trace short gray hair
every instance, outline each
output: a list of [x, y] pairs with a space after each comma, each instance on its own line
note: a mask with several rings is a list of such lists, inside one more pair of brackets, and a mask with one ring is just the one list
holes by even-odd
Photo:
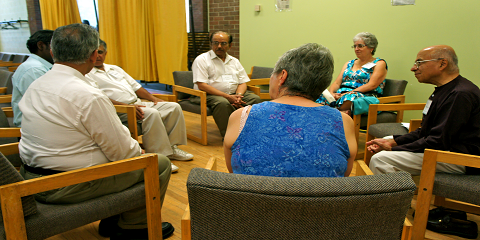
[[76, 64], [83, 64], [99, 46], [99, 33], [92, 27], [85, 24], [76, 23], [60, 27], [55, 30], [52, 37], [51, 46], [53, 54], [53, 58], [55, 62], [66, 62]]
[[374, 55], [376, 51], [378, 44], [377, 38], [372, 34], [368, 32], [360, 32], [362, 33], [358, 33], [353, 39], [354, 42], [359, 40], [363, 40], [366, 46], [370, 48], [373, 48], [372, 55]]
[[332, 75], [334, 70], [334, 59], [329, 49], [321, 45], [314, 43], [308, 43], [297, 48], [289, 50], [281, 56], [274, 67], [273, 74], [279, 74], [282, 70], [286, 70], [287, 74], [287, 78], [282, 86], [280, 90], [285, 89], [285, 94], [292, 96], [301, 96], [309, 99], [315, 101], [330, 84], [332, 79]]
[[436, 59], [441, 58], [446, 59], [448, 62], [448, 67], [447, 72], [452, 73], [459, 72], [458, 61], [458, 59], [456, 53], [451, 49], [447, 47], [440, 47], [442, 48], [437, 48], [433, 49], [430, 55], [432, 59]]

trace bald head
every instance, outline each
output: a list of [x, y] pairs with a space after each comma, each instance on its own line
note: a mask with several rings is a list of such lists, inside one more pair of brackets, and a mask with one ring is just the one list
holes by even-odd
[[419, 53], [424, 52], [425, 56], [429, 56], [431, 59], [435, 59], [442, 58], [447, 60], [448, 64], [447, 68], [445, 70], [450, 74], [454, 74], [459, 73], [458, 63], [458, 59], [455, 52], [453, 48], [447, 45], [437, 45], [429, 47], [428, 47], [421, 50]]

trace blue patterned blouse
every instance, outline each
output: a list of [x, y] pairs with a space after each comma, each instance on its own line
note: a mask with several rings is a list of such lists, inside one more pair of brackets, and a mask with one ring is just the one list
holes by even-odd
[[234, 173], [253, 175], [288, 177], [343, 177], [347, 167], [347, 160], [350, 154], [344, 131], [341, 113], [337, 110], [328, 106], [314, 107], [306, 107], [270, 102], [265, 102], [253, 105], [243, 129], [231, 149], [232, 153], [231, 164]]
[[[356, 71], [352, 71], [352, 68], [356, 59], [349, 61], [349, 62], [343, 74], [341, 86], [336, 92], [337, 93], [349, 92], [369, 82], [374, 69], [373, 67], [364, 67], [365, 65], [360, 69]], [[353, 101], [354, 99], [366, 96], [381, 96], [383, 93], [383, 89], [385, 85], [385, 80], [378, 86], [373, 90], [367, 93], [355, 92], [348, 94], [343, 95], [342, 97], [337, 100], [335, 106], [340, 106], [346, 101]], [[320, 98], [315, 102], [320, 103], [326, 103], [326, 99], [321, 95]], [[372, 62], [375, 64], [379, 61], [386, 61], [383, 59], [377, 58]], [[387, 68], [388, 71], [388, 65]]]

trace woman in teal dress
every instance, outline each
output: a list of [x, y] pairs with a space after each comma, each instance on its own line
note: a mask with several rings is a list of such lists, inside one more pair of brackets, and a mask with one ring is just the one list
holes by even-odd
[[328, 104], [335, 107], [351, 116], [352, 101], [357, 98], [368, 96], [380, 97], [383, 93], [383, 89], [388, 68], [385, 60], [373, 57], [375, 53], [378, 43], [375, 35], [367, 32], [363, 32], [356, 35], [353, 39], [354, 44], [352, 47], [355, 51], [357, 58], [346, 63], [343, 67], [339, 75], [329, 88], [329, 92], [336, 101], [330, 102], [323, 95], [315, 102], [320, 103]]

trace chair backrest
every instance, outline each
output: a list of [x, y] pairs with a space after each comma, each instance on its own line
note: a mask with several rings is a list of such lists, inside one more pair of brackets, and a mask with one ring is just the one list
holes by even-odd
[[273, 71], [273, 68], [265, 67], [261, 67], [255, 66], [252, 68], [252, 72], [251, 79], [266, 78], [270, 78], [271, 75]]
[[367, 176], [339, 178], [286, 178], [257, 176], [223, 173], [196, 168], [191, 171], [187, 181], [187, 186], [191, 215], [191, 227], [192, 239], [319, 239], [348, 239], [354, 236], [358, 239], [400, 239], [404, 221], [416, 187], [410, 175], [405, 172]]
[[20, 55], [15, 55], [12, 61], [14, 63], [22, 63], [26, 60], [28, 59], [29, 55], [21, 54], [22, 55], [18, 54]]
[[6, 53], [3, 55], [1, 60], [5, 62], [8, 62], [13, 60], [14, 54], [10, 54]]
[[385, 79], [385, 86], [383, 90], [383, 96], [390, 96], [403, 95], [405, 90], [408, 83], [406, 80], [399, 80], [389, 79]]
[[12, 81], [12, 77], [14, 73], [15, 72], [12, 72], [4, 70], [0, 70], [0, 87], [7, 87], [7, 94], [12, 94], [13, 88]]
[[[175, 85], [177, 85], [193, 89], [194, 86], [193, 81], [193, 72], [191, 71], [174, 71], [173, 74], [174, 81]], [[190, 97], [191, 95], [189, 94], [178, 92], [178, 99], [185, 99]]]
[[[19, 173], [6, 157], [0, 152], [0, 186], [21, 181], [24, 181], [23, 177]], [[33, 196], [22, 197], [22, 204], [23, 208], [24, 216], [28, 216], [37, 212], [37, 206]], [[4, 219], [1, 215], [1, 208], [0, 211], [0, 219]]]

